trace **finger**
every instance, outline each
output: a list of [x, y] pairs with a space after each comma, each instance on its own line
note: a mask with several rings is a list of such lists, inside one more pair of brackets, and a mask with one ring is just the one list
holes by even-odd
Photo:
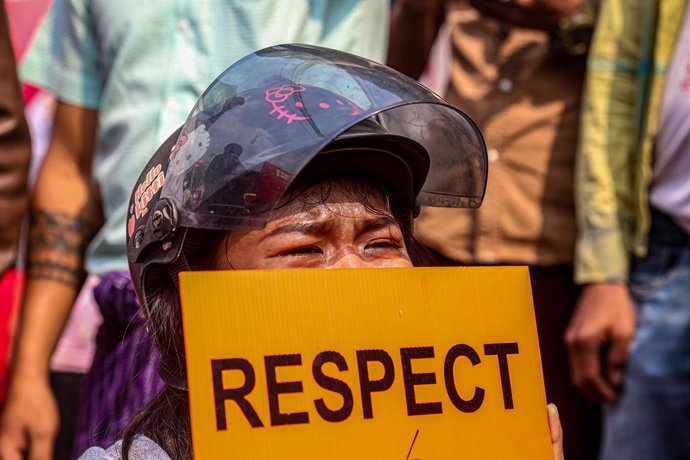
[[41, 434], [33, 437], [33, 441], [30, 447], [28, 460], [52, 460], [53, 440], [53, 436], [45, 434]]
[[8, 448], [0, 448], [0, 460], [22, 460], [22, 452], [14, 449]]
[[617, 396], [615, 389], [611, 386], [603, 376], [599, 376], [599, 377], [589, 380], [580, 388], [586, 399], [592, 403], [597, 403], [601, 402], [610, 403], [614, 402]]
[[22, 460], [25, 448], [25, 444], [22, 442], [18, 442], [12, 437], [3, 435], [0, 439], [0, 460]]
[[589, 353], [580, 357], [580, 366], [579, 387], [587, 399], [592, 402], [601, 402], [599, 401], [612, 402], [615, 398], [616, 394], [614, 390], [605, 379], [601, 371], [601, 363], [598, 353]]
[[0, 447], [0, 460], [22, 460], [22, 452], [6, 445], [5, 447]]
[[571, 376], [574, 385], [581, 390], [588, 400], [595, 402], [603, 400], [609, 402], [615, 400], [615, 392], [603, 377], [601, 367], [600, 352], [601, 342], [593, 337], [584, 339], [574, 340], [571, 337], [568, 341]]
[[571, 369], [571, 376], [575, 385], [580, 388], [587, 383], [590, 379], [595, 378], [600, 371], [599, 351], [600, 345], [600, 341], [593, 337], [587, 338], [580, 337], [574, 334], [567, 335], [566, 342], [569, 353], [569, 358]]
[[552, 403], [547, 405], [548, 418], [551, 435], [551, 439], [553, 451], [554, 460], [564, 460], [563, 445], [563, 434], [559, 414], [555, 404]]
[[611, 342], [607, 357], [607, 381], [614, 387], [619, 387], [623, 384], [624, 373], [627, 362], [630, 340], [628, 339], [619, 339]]

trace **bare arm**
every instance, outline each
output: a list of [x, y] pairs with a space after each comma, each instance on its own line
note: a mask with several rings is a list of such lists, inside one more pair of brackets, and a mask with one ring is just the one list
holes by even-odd
[[0, 436], [0, 457], [5, 460], [19, 459], [22, 451], [29, 451], [31, 460], [51, 458], [53, 441], [57, 428], [57, 415], [48, 385], [49, 361], [84, 278], [83, 259], [85, 247], [101, 224], [100, 198], [93, 184], [91, 169], [98, 112], [62, 103], [58, 103], [52, 137], [31, 201], [31, 218], [26, 292], [17, 335], [17, 340], [7, 404], [3, 414]]
[[31, 218], [29, 242], [28, 275], [16, 369], [21, 370], [37, 361], [43, 361], [51, 355], [84, 278], [83, 257], [86, 246], [102, 223], [99, 204], [100, 200], [92, 179], [91, 168], [97, 116], [95, 111], [59, 103], [56, 110], [53, 137], [42, 167], [31, 202]]
[[388, 59], [387, 65], [415, 79], [421, 75], [425, 67], [437, 33], [443, 19], [443, 0], [398, 0], [395, 4], [391, 14], [391, 21]]
[[26, 211], [28, 200], [26, 184], [31, 151], [29, 133], [23, 112], [23, 106], [12, 47], [10, 41], [4, 7], [4, 2], [0, 1], [0, 208], [2, 212], [0, 216], [0, 277], [15, 259], [21, 224]]

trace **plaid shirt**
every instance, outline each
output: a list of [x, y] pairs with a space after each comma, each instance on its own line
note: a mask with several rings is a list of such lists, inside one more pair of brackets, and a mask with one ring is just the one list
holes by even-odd
[[600, 11], [599, 21], [590, 51], [582, 120], [580, 147], [576, 170], [576, 203], [579, 230], [575, 259], [576, 281], [580, 283], [627, 280], [630, 257], [645, 255], [650, 222], [648, 194], [652, 171], [652, 156], [666, 71], [671, 60], [677, 35], [681, 27], [688, 0], [605, 0]]

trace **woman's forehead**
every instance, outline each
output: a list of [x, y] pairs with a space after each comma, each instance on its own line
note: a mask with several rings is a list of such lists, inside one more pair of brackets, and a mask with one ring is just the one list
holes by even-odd
[[315, 194], [321, 190], [310, 189], [282, 207], [274, 210], [265, 227], [258, 230], [229, 232], [226, 242], [236, 254], [250, 252], [258, 247], [265, 247], [290, 241], [296, 238], [306, 237], [318, 239], [324, 238], [330, 241], [351, 241], [361, 235], [383, 230], [392, 234], [401, 235], [402, 230], [398, 222], [386, 207], [385, 197], [381, 194], [369, 195], [367, 204], [354, 198], [345, 181], [332, 184], [327, 195], [321, 196]]
[[272, 220], [295, 214], [303, 214], [307, 212], [327, 214], [329, 209], [337, 204], [346, 206], [338, 206], [342, 208], [353, 208], [362, 207], [376, 214], [392, 215], [387, 195], [383, 189], [371, 181], [359, 178], [330, 178], [311, 185], [294, 184], [286, 193], [281, 204], [274, 209], [269, 218], [269, 224]]

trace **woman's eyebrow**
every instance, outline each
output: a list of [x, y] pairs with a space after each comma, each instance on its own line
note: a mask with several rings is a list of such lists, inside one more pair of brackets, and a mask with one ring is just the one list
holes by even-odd
[[392, 226], [398, 227], [399, 225], [396, 219], [391, 216], [384, 215], [378, 217], [372, 218], [368, 218], [363, 220], [357, 224], [357, 231], [362, 232], [376, 231], [384, 228], [388, 228]]
[[311, 221], [290, 223], [278, 226], [260, 238], [259, 243], [267, 238], [281, 234], [292, 233], [300, 233], [308, 235], [317, 235], [331, 230], [334, 225], [334, 221], [329, 219], [324, 221]]
[[[299, 233], [312, 236], [327, 233], [333, 230], [336, 224], [336, 220], [331, 219], [320, 221], [306, 221], [290, 223], [278, 226], [270, 231], [259, 239], [259, 242], [271, 237], [282, 234]], [[391, 216], [379, 216], [371, 218], [359, 219], [356, 225], [356, 230], [361, 233], [379, 230], [383, 228], [388, 228], [392, 225], [398, 226], [397, 221]]]

